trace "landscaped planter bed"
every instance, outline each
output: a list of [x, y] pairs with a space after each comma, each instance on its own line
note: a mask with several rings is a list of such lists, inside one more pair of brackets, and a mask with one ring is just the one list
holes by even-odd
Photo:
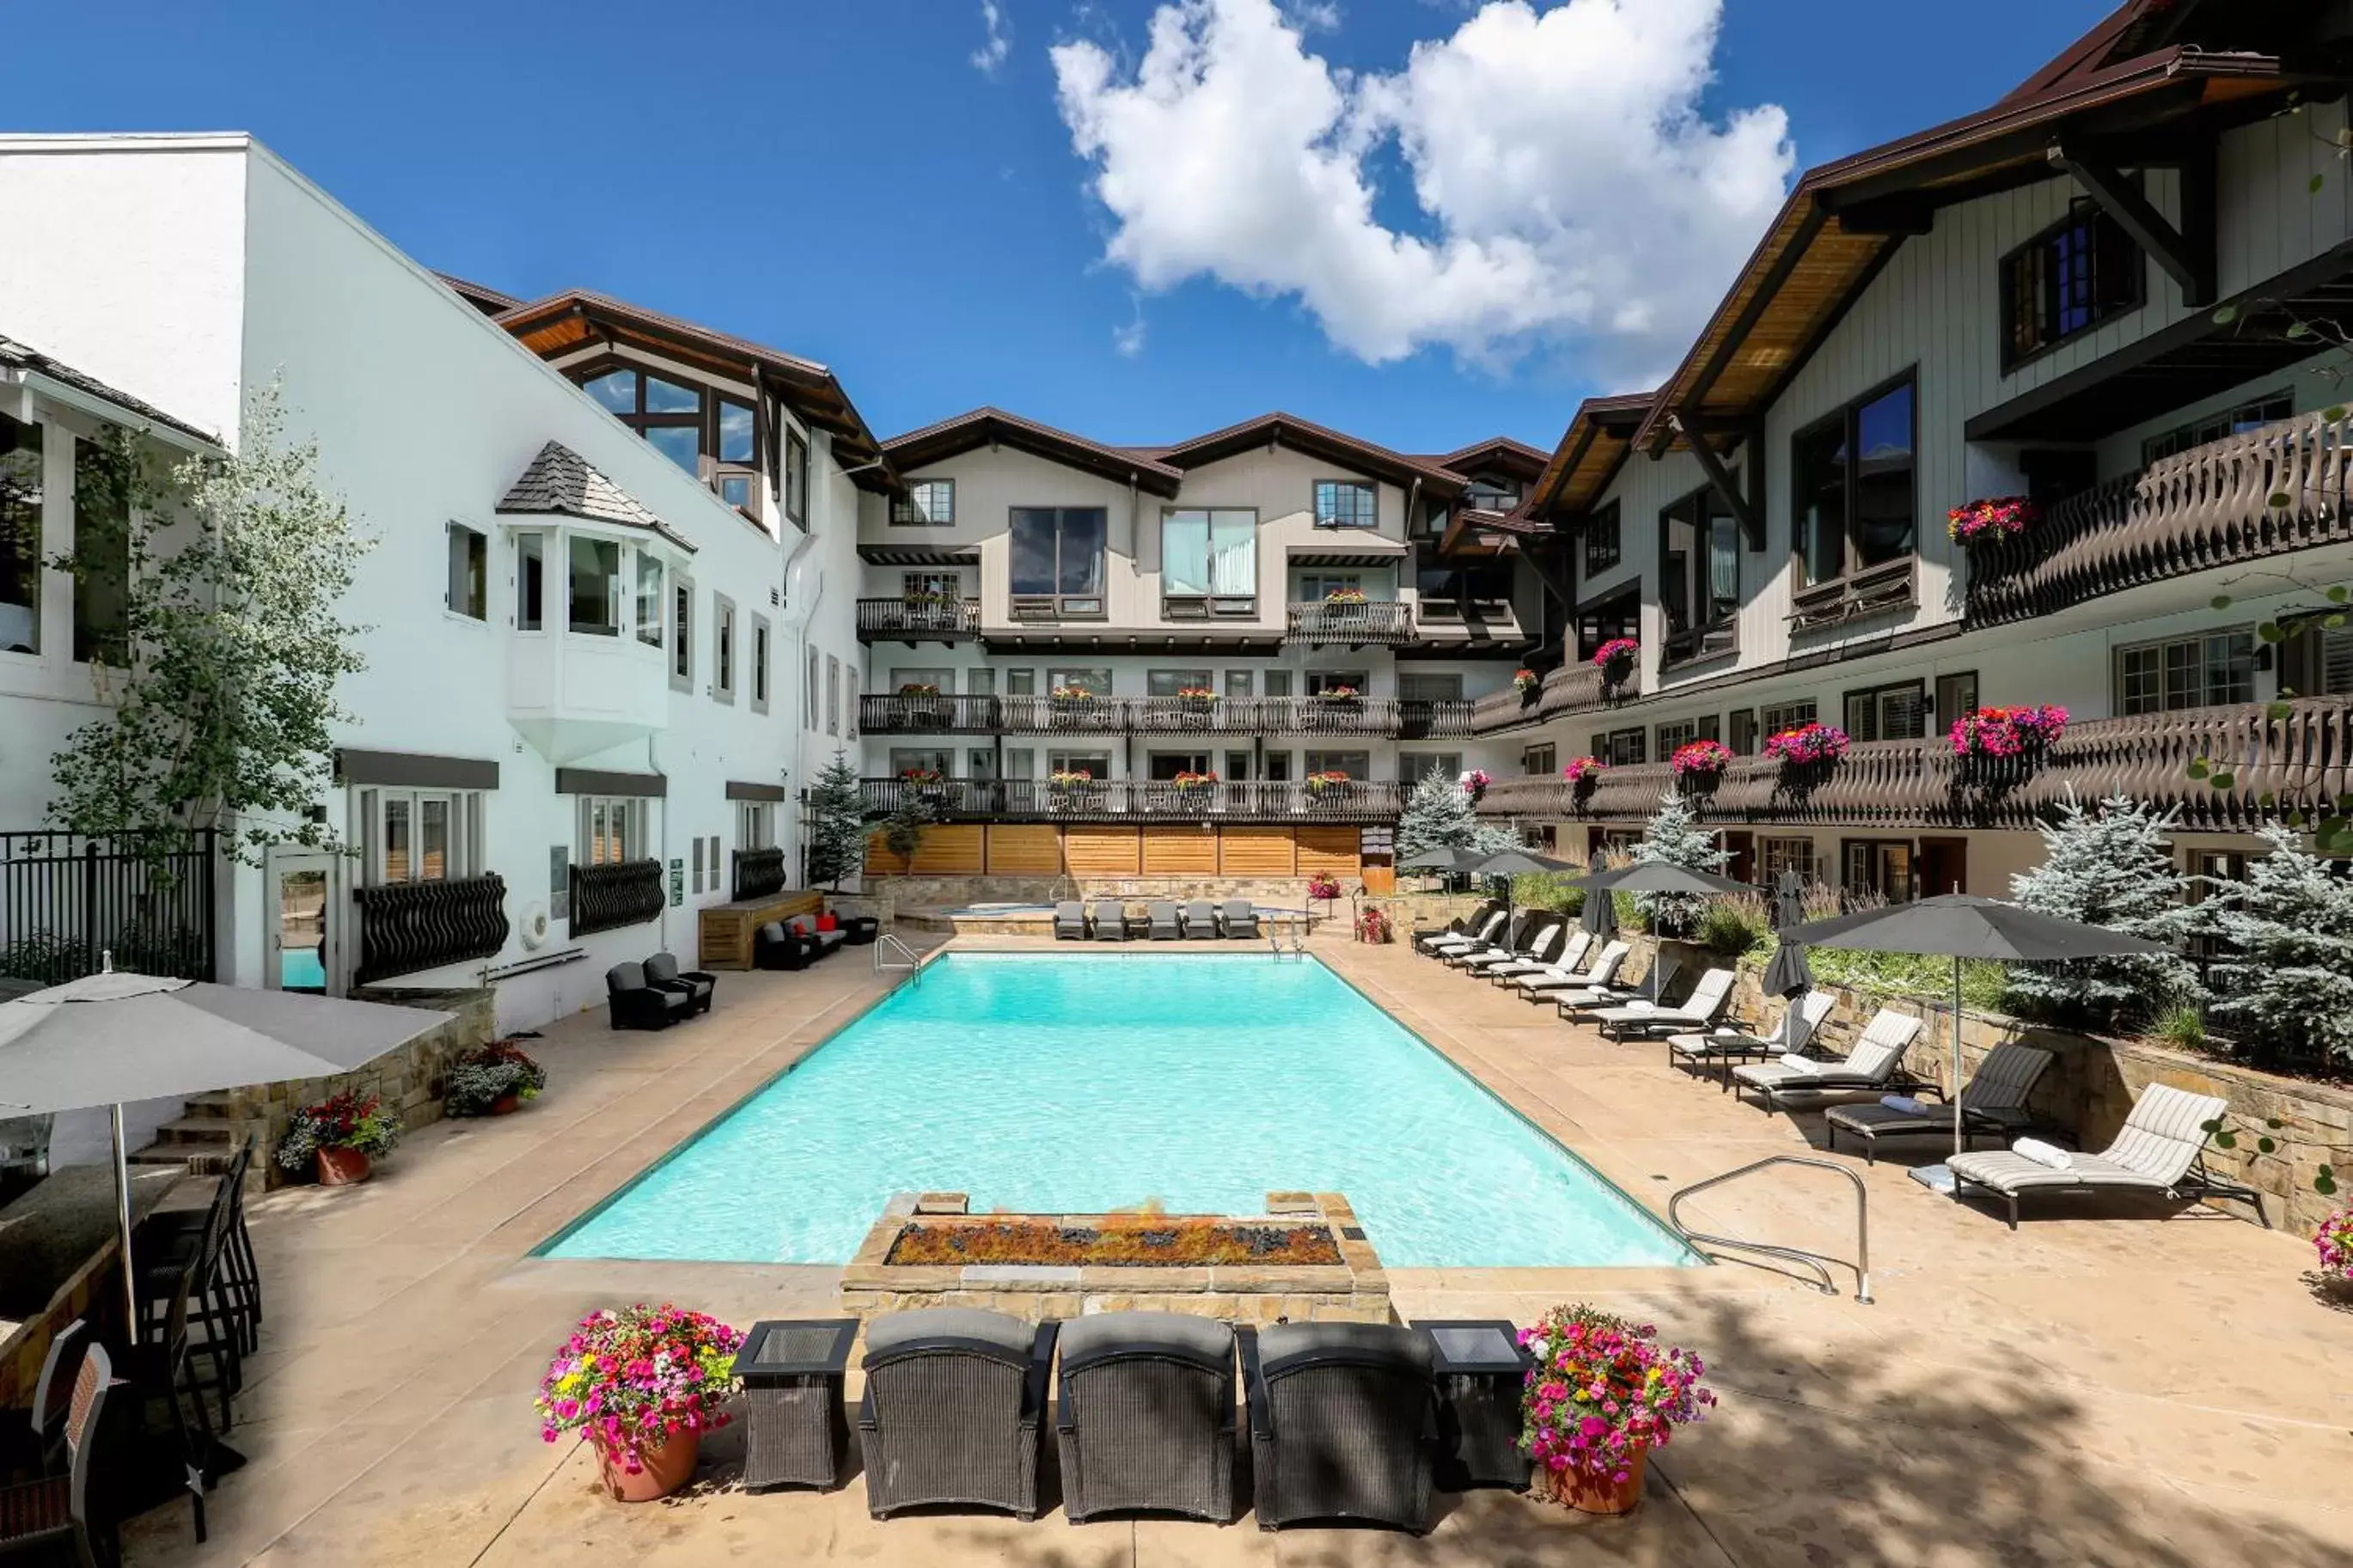
[[1163, 1217], [1096, 1226], [1062, 1225], [1044, 1218], [975, 1217], [915, 1220], [901, 1230], [887, 1260], [893, 1265], [1005, 1265], [1167, 1267], [1234, 1265], [1341, 1266], [1345, 1260], [1330, 1230], [1322, 1225], [1298, 1226], [1227, 1220], [1206, 1216]]

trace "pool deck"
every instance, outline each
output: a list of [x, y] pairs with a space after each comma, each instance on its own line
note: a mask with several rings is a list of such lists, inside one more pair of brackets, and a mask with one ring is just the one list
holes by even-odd
[[[1578, 1297], [1651, 1321], [1706, 1355], [1720, 1409], [1652, 1464], [1644, 1510], [1629, 1521], [1576, 1519], [1499, 1492], [1445, 1498], [1430, 1536], [1144, 1521], [1071, 1526], [1056, 1511], [1030, 1524], [979, 1514], [870, 1521], [860, 1479], [831, 1494], [745, 1494], [726, 1482], [735, 1432], [717, 1435], [697, 1489], [673, 1501], [628, 1510], [601, 1500], [580, 1447], [541, 1443], [528, 1405], [546, 1357], [579, 1312], [620, 1300], [667, 1297], [732, 1320], [832, 1314], [838, 1268], [535, 1260], [530, 1249], [813, 1046], [880, 994], [884, 983], [852, 953], [799, 973], [725, 975], [712, 1016], [661, 1035], [608, 1033], [598, 1012], [547, 1031], [548, 1094], [519, 1116], [425, 1128], [363, 1188], [284, 1190], [251, 1205], [269, 1314], [231, 1440], [251, 1458], [212, 1498], [212, 1541], [194, 1546], [185, 1506], [148, 1514], [127, 1531], [132, 1563], [448, 1565], [836, 1562], [1076, 1568], [1171, 1564], [1512, 1564], [1587, 1561], [1660, 1565], [2077, 1564], [2171, 1568], [2252, 1560], [2284, 1568], [2353, 1562], [2353, 1313], [2315, 1291], [2310, 1246], [2201, 1209], [2044, 1207], [2013, 1235], [1998, 1217], [1926, 1194], [1896, 1163], [1849, 1162], [1871, 1191], [1876, 1306], [1831, 1298], [1760, 1268], [1392, 1271], [1397, 1303], [1407, 1317], [1526, 1316]], [[1655, 1207], [1673, 1187], [1771, 1153], [1804, 1153], [1820, 1119], [1763, 1114], [1664, 1067], [1659, 1047], [1618, 1047], [1395, 947], [1359, 948], [1331, 931], [1312, 950], [1622, 1187]], [[1695, 1200], [1688, 1215], [1705, 1228], [1848, 1251], [1853, 1207], [1846, 1183], [1824, 1172], [1780, 1170]], [[957, 949], [1050, 944], [958, 940]]]

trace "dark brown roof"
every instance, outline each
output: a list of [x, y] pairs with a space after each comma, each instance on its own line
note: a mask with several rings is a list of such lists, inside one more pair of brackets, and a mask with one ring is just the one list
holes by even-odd
[[543, 358], [553, 358], [599, 342], [622, 342], [747, 381], [761, 381], [802, 418], [834, 437], [837, 454], [848, 469], [878, 463], [851, 476], [860, 488], [887, 493], [902, 487], [880, 444], [831, 371], [822, 363], [593, 291], [575, 289], [514, 307], [495, 319]]
[[1594, 505], [1630, 451], [1632, 438], [1654, 404], [1656, 393], [1639, 393], [1587, 398], [1580, 405], [1559, 444], [1514, 515], [1522, 520], [1542, 520], [1555, 513], [1581, 513]]
[[1332, 460], [1403, 487], [1419, 480], [1440, 495], [1453, 495], [1464, 488], [1463, 477], [1436, 462], [1404, 454], [1277, 411], [1265, 414], [1178, 444], [1165, 450], [1162, 460], [1183, 469], [1201, 466], [1262, 444], [1278, 444]]
[[58, 361], [17, 341], [0, 335], [0, 366], [37, 374], [117, 407], [134, 420], [164, 427], [216, 448], [221, 445], [218, 437]]
[[882, 449], [902, 474], [984, 446], [1003, 445], [1123, 483], [1132, 480], [1143, 490], [1164, 497], [1174, 497], [1184, 477], [1181, 470], [1145, 454], [1152, 449], [1112, 447], [987, 405], [892, 437], [881, 443]]
[[1420, 458], [1469, 478], [1476, 468], [1483, 468], [1500, 470], [1525, 480], [1540, 473], [1551, 455], [1547, 451], [1511, 437], [1498, 435], [1447, 453], [1424, 455]]
[[496, 317], [524, 303], [522, 299], [447, 272], [437, 272], [436, 276], [447, 286], [485, 315]]
[[494, 508], [501, 514], [554, 514], [654, 532], [691, 553], [695, 547], [686, 538], [572, 449], [553, 440], [546, 443]]

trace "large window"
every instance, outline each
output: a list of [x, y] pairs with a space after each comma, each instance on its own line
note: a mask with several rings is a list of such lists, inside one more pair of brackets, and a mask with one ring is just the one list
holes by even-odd
[[1400, 752], [1398, 758], [1400, 779], [1409, 784], [1418, 784], [1432, 775], [1451, 780], [1458, 779], [1463, 771], [1462, 753], [1431, 753]]
[[1812, 699], [1766, 705], [1762, 708], [1759, 718], [1759, 731], [1767, 738], [1817, 721], [1818, 705]]
[[1736, 517], [1712, 485], [1708, 485], [1666, 508], [1660, 513], [1662, 605], [1669, 634], [1668, 658], [1686, 659], [1727, 650], [1740, 604], [1739, 528]]
[[1369, 672], [1363, 669], [1348, 670], [1311, 670], [1304, 672], [1304, 689], [1307, 695], [1315, 696], [1337, 689], [1350, 689], [1360, 695], [1366, 693], [1369, 686]]
[[1624, 589], [1578, 609], [1577, 619], [1578, 658], [1589, 661], [1604, 643], [1620, 638], [1639, 638], [1641, 599], [1639, 584], [1629, 584]]
[[1595, 510], [1587, 521], [1584, 531], [1584, 571], [1588, 578], [1618, 566], [1622, 557], [1620, 510], [1618, 501], [1612, 500]]
[[1334, 593], [1364, 593], [1365, 587], [1362, 573], [1356, 572], [1301, 572], [1297, 578], [1297, 597], [1303, 602], [1320, 602]]
[[1377, 487], [1371, 482], [1335, 479], [1315, 481], [1314, 488], [1314, 526], [1318, 528], [1374, 529], [1377, 522]]
[[1182, 689], [1214, 689], [1211, 672], [1207, 669], [1151, 669], [1146, 672], [1146, 695], [1155, 697], [1175, 697]]
[[1596, 733], [1592, 738], [1592, 754], [1609, 766], [1635, 765], [1645, 763], [1647, 731], [1643, 727], [1638, 725]]
[[663, 595], [663, 567], [659, 559], [650, 552], [640, 549], [636, 553], [635, 629], [638, 641], [659, 648], [664, 644]]
[[1851, 739], [1857, 742], [1920, 739], [1926, 736], [1929, 708], [1924, 683], [1916, 680], [1846, 692], [1842, 698], [1844, 726]]
[[43, 563], [42, 502], [42, 426], [0, 414], [0, 652], [36, 654], [40, 650], [40, 617]]
[[611, 864], [648, 858], [647, 802], [638, 797], [582, 796], [579, 801], [579, 864], [592, 866]]
[[1049, 668], [1048, 673], [1049, 690], [1061, 690], [1081, 691], [1092, 697], [1106, 697], [1113, 693], [1112, 675], [1107, 668]]
[[938, 479], [911, 482], [905, 495], [894, 498], [891, 506], [890, 523], [901, 526], [943, 526], [954, 524], [955, 517], [955, 488], [953, 479]]
[[702, 390], [630, 368], [608, 370], [583, 383], [584, 389], [604, 407], [615, 414], [689, 474], [702, 478], [702, 458], [704, 448], [704, 418]]
[[1321, 773], [1340, 773], [1356, 781], [1365, 781], [1370, 778], [1370, 752], [1363, 751], [1312, 751], [1305, 752], [1305, 773], [1310, 775]]
[[358, 791], [359, 869], [364, 885], [452, 879], [479, 874], [485, 863], [482, 848], [482, 798], [480, 792], [368, 788]]
[[1521, 756], [1521, 771], [1524, 777], [1551, 776], [1558, 766], [1556, 743], [1542, 742], [1524, 746]]
[[1172, 614], [1186, 608], [1197, 613], [1247, 615], [1254, 613], [1257, 550], [1255, 512], [1237, 510], [1176, 510], [1164, 513], [1162, 542], [1162, 584], [1164, 600]]
[[2146, 465], [2205, 444], [2289, 419], [2294, 415], [2294, 400], [2291, 392], [2280, 390], [2147, 437], [2143, 442], [2142, 461]]
[[2089, 200], [2077, 200], [2064, 218], [2007, 255], [2000, 264], [2004, 370], [2143, 303], [2146, 269], [2139, 251], [2121, 227]]
[[567, 627], [574, 633], [596, 636], [617, 636], [620, 629], [621, 596], [620, 543], [579, 534], [567, 536], [570, 584]]
[[1876, 897], [1889, 903], [1906, 902], [1913, 897], [1914, 847], [1910, 841], [1846, 840], [1841, 843], [1842, 881], [1846, 893], [1866, 898]]
[[1014, 613], [1052, 616], [1101, 617], [1105, 614], [1104, 584], [1106, 511], [1099, 508], [1014, 508], [1010, 515], [1010, 592], [1015, 601]]
[[1482, 472], [1473, 476], [1466, 488], [1463, 505], [1473, 510], [1508, 513], [1519, 504], [1523, 489], [1518, 479], [1489, 472]]
[[1400, 671], [1398, 676], [1398, 694], [1401, 700], [1415, 701], [1460, 701], [1463, 695], [1463, 677], [1459, 673], [1421, 673]]
[[2251, 631], [2239, 628], [2123, 647], [2116, 654], [2117, 711], [2126, 715], [2253, 701], [2255, 642]]
[[798, 432], [788, 429], [785, 439], [784, 479], [784, 507], [786, 519], [797, 527], [806, 530], [807, 525], [807, 503], [809, 482], [809, 448], [807, 441]]
[[1909, 374], [1899, 383], [1857, 402], [1798, 435], [1793, 441], [1795, 549], [1805, 584], [1827, 584], [1911, 554], [1915, 545], [1915, 388]]
[[1656, 755], [1669, 759], [1678, 748], [1702, 739], [1715, 740], [1720, 738], [1718, 716], [1711, 714], [1697, 718], [1661, 723], [1656, 726]]
[[1763, 879], [1768, 884], [1777, 883], [1783, 872], [1794, 872], [1804, 881], [1812, 882], [1817, 875], [1814, 844], [1810, 838], [1799, 837], [1769, 837], [1761, 839], [1758, 846]]
[[1423, 618], [1445, 618], [1461, 616], [1473, 607], [1493, 612], [1511, 605], [1514, 569], [1509, 560], [1493, 559], [1456, 566], [1425, 559], [1418, 567], [1415, 580]]
[[[125, 473], [96, 444], [77, 440], [74, 449], [73, 584], [72, 658], [76, 662], [101, 662], [120, 668], [127, 664], [128, 600], [130, 583], [130, 495]], [[479, 572], [475, 583], [478, 600], [482, 589]], [[471, 612], [480, 619], [487, 613], [484, 606]]]

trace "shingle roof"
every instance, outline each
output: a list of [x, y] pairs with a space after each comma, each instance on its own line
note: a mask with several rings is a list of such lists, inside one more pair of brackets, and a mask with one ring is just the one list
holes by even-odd
[[694, 545], [579, 455], [557, 441], [548, 441], [494, 508], [498, 513], [554, 514], [656, 532], [689, 552]]
[[904, 469], [917, 468], [994, 441], [1122, 480], [1133, 474], [1141, 488], [1155, 494], [1173, 495], [1184, 477], [1182, 470], [1145, 453], [1151, 449], [1113, 447], [992, 406], [983, 406], [884, 440], [881, 449]]
[[221, 446], [218, 437], [166, 414], [153, 405], [13, 339], [0, 335], [0, 365], [37, 374], [112, 405], [135, 419], [165, 427], [214, 447]]

